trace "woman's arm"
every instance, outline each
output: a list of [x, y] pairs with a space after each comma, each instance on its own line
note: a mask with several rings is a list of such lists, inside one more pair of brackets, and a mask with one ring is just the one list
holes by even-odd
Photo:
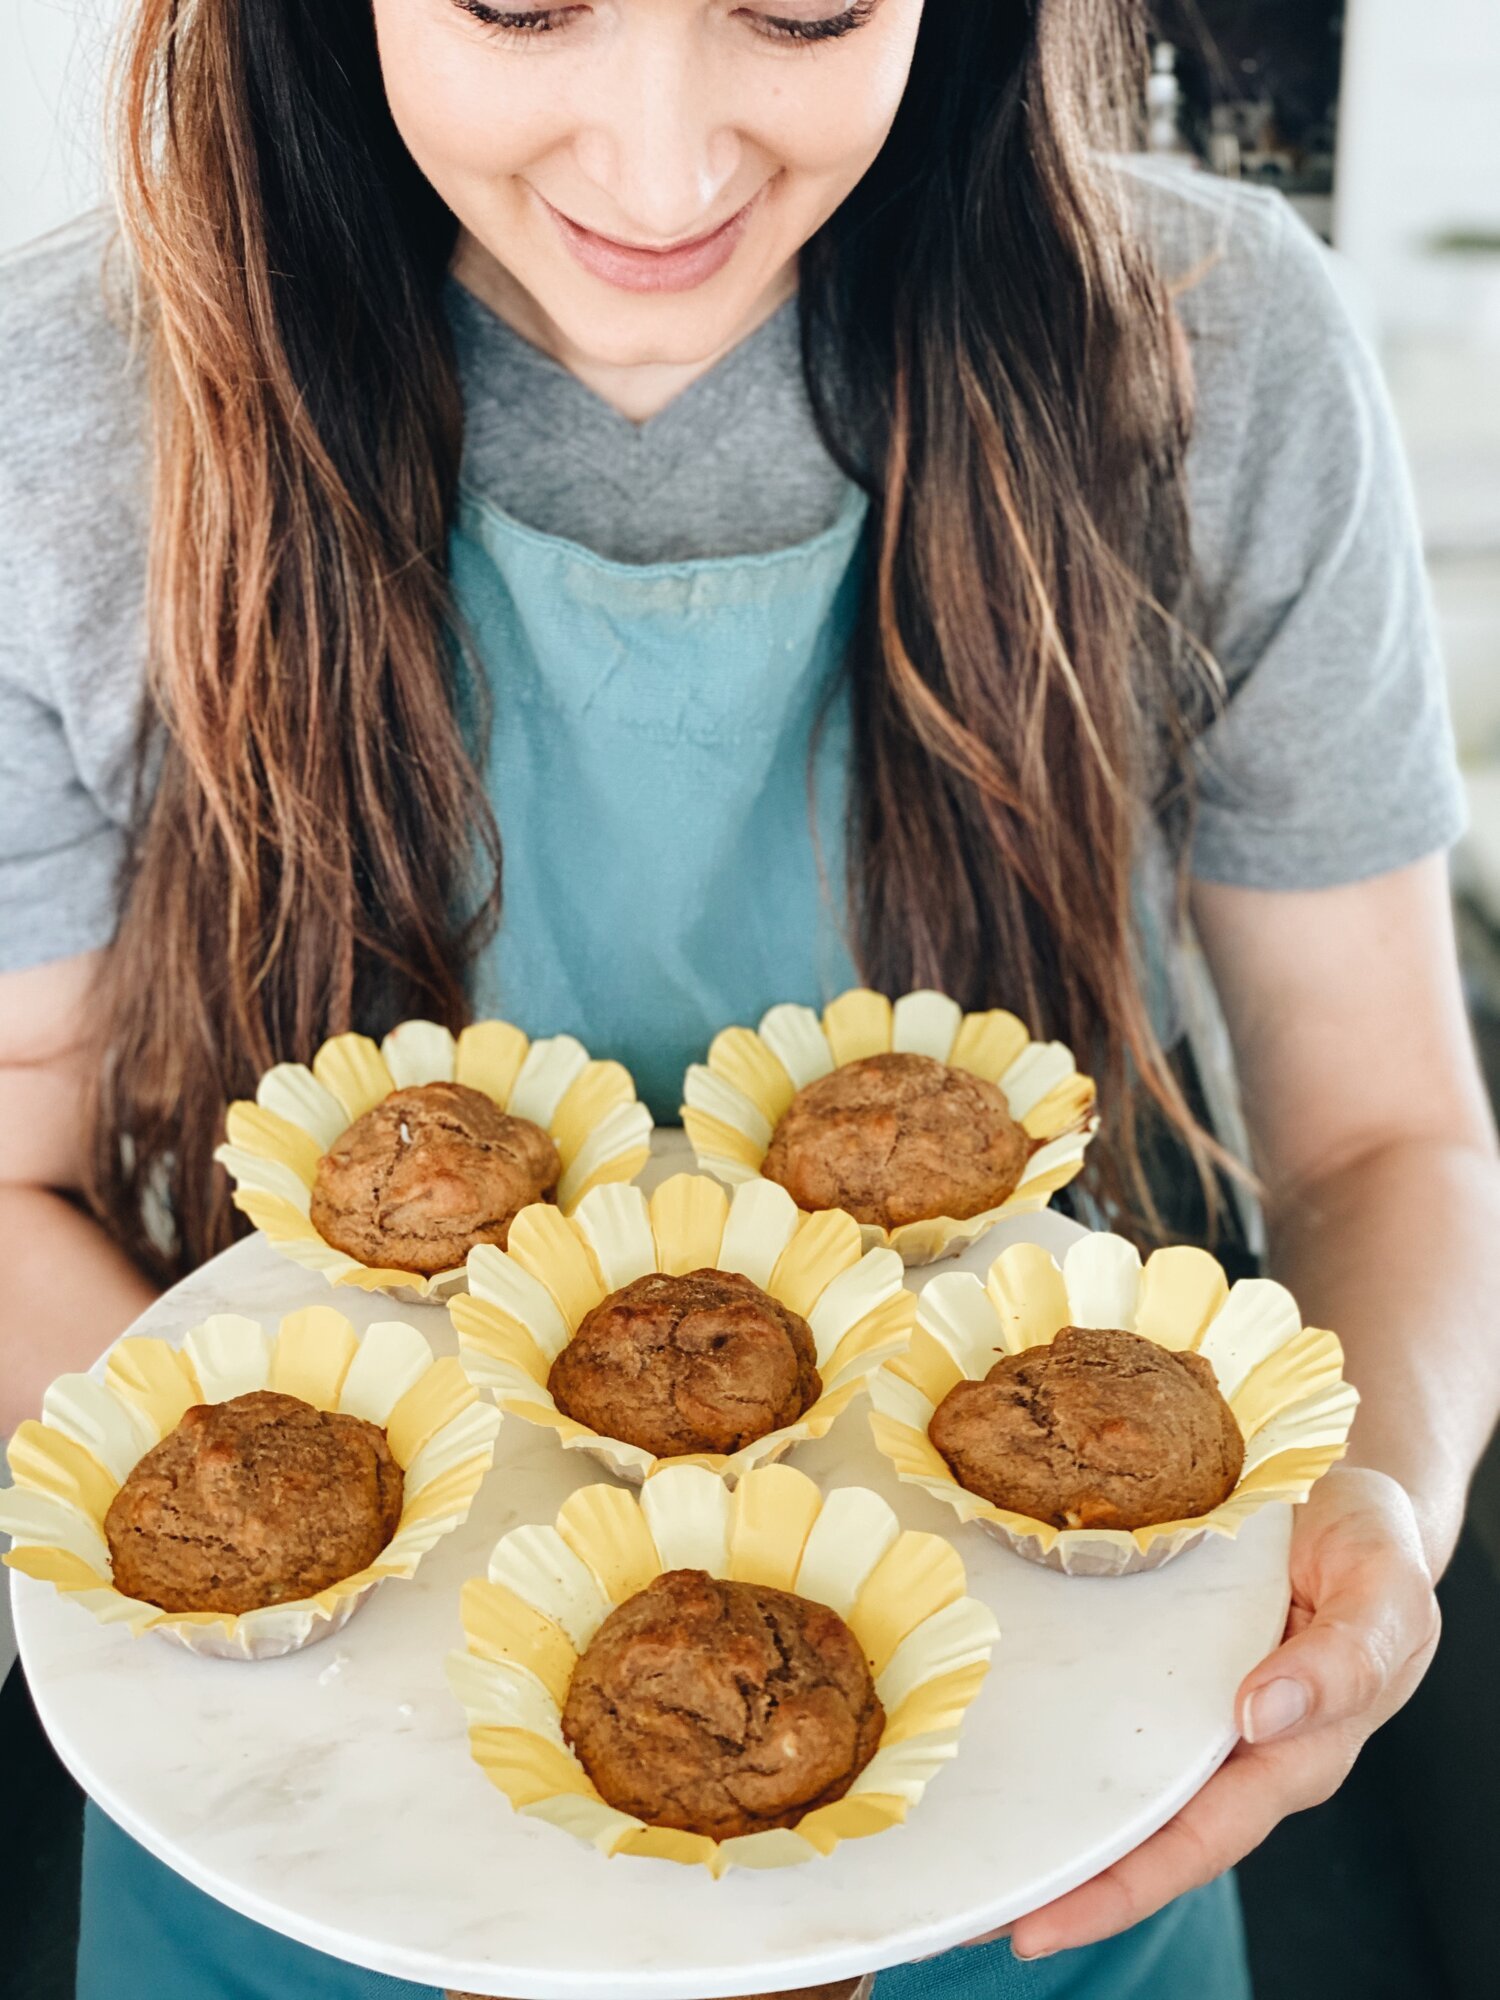
[[1272, 1268], [1292, 1289], [1310, 1320], [1339, 1331], [1363, 1402], [1352, 1433], [1350, 1462], [1386, 1472], [1407, 1488], [1435, 1575], [1446, 1565], [1460, 1529], [1468, 1483], [1500, 1408], [1500, 1177], [1494, 1124], [1466, 1019], [1453, 936], [1446, 868], [1437, 858], [1389, 877], [1348, 888], [1295, 896], [1200, 886], [1195, 901], [1197, 923], [1222, 993], [1237, 1057], [1257, 1167], [1265, 1179]]
[[1289, 1813], [1323, 1801], [1342, 1781], [1365, 1739], [1411, 1695], [1433, 1654], [1439, 1622], [1431, 1585], [1457, 1540], [1468, 1483], [1500, 1410], [1500, 1165], [1492, 1119], [1465, 1018], [1444, 863], [1436, 859], [1360, 885], [1291, 895], [1197, 884], [1194, 916], [1221, 995], [1236, 1052], [1256, 1166], [1266, 1186], [1272, 1270], [1291, 1287], [1309, 1320], [1338, 1331], [1361, 1399], [1347, 1463], [1327, 1475], [1297, 1516], [1292, 1555], [1293, 1606], [1284, 1645], [1248, 1677], [1238, 1695], [1242, 1741], [1218, 1775], [1169, 1826], [1104, 1874], [1014, 1927], [1017, 1956], [1038, 1956], [1113, 1934], [1231, 1866]]
[[43, 1389], [58, 1373], [87, 1367], [150, 1302], [154, 1290], [73, 1198], [82, 1167], [84, 1080], [78, 1054], [82, 1012], [92, 972], [92, 958], [80, 957], [0, 977], [0, 1263], [7, 1280], [0, 1292], [0, 1436], [7, 1436], [24, 1417], [38, 1415]]

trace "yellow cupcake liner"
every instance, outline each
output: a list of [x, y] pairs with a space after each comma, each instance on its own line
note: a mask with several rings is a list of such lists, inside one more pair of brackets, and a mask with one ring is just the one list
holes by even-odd
[[682, 1115], [699, 1167], [732, 1186], [756, 1180], [776, 1126], [800, 1090], [838, 1067], [888, 1051], [922, 1054], [970, 1072], [1000, 1087], [1014, 1116], [1037, 1145], [1014, 1192], [1002, 1203], [968, 1219], [941, 1217], [912, 1222], [889, 1232], [874, 1224], [861, 1225], [866, 1247], [893, 1247], [908, 1265], [925, 1264], [956, 1253], [1003, 1217], [1038, 1210], [1081, 1171], [1088, 1142], [1097, 1128], [1094, 1082], [1077, 1071], [1071, 1052], [1061, 1043], [1034, 1043], [1017, 1017], [1000, 1010], [967, 1015], [950, 998], [933, 991], [916, 991], [894, 1001], [867, 989], [851, 989], [832, 1002], [820, 1017], [808, 1007], [787, 1003], [770, 1008], [755, 1031], [731, 1026], [715, 1037], [705, 1063], [688, 1069]]
[[318, 1162], [347, 1127], [399, 1088], [450, 1080], [481, 1091], [503, 1110], [542, 1126], [556, 1143], [562, 1163], [557, 1202], [568, 1213], [591, 1188], [633, 1179], [649, 1158], [652, 1121], [627, 1070], [617, 1062], [592, 1060], [577, 1039], [564, 1035], [534, 1042], [510, 1023], [494, 1020], [473, 1023], [456, 1037], [438, 1024], [413, 1019], [396, 1026], [378, 1047], [369, 1037], [347, 1033], [326, 1042], [308, 1066], [277, 1064], [260, 1080], [255, 1102], [237, 1101], [227, 1110], [227, 1141], [214, 1155], [235, 1180], [234, 1203], [281, 1253], [336, 1285], [381, 1292], [416, 1303], [445, 1298], [464, 1285], [462, 1266], [431, 1276], [394, 1267], [370, 1267], [326, 1242], [310, 1220], [309, 1205]]
[[[436, 1359], [422, 1334], [402, 1321], [376, 1323], [359, 1336], [348, 1319], [330, 1307], [312, 1307], [285, 1317], [274, 1335], [249, 1317], [216, 1314], [189, 1333], [180, 1349], [158, 1338], [126, 1337], [109, 1354], [101, 1380], [85, 1373], [60, 1376], [45, 1392], [42, 1420], [22, 1422], [8, 1445], [14, 1486], [0, 1490], [0, 1527], [15, 1539], [5, 1563], [58, 1589], [103, 1622], [159, 1633], [200, 1655], [259, 1660], [292, 1652], [337, 1630], [382, 1579], [412, 1576], [425, 1552], [463, 1521], [493, 1457], [500, 1414], [482, 1400], [455, 1358]], [[313, 1596], [244, 1613], [170, 1613], [115, 1590], [103, 1523], [108, 1507], [134, 1466], [198, 1403], [219, 1403], [262, 1388], [292, 1395], [320, 1409], [345, 1412], [382, 1426], [406, 1480], [397, 1532], [371, 1565]]]
[[[803, 1217], [786, 1191], [764, 1180], [743, 1186], [731, 1196], [712, 1178], [681, 1173], [665, 1182], [649, 1199], [638, 1188], [613, 1186], [592, 1190], [569, 1218], [543, 1203], [524, 1209], [512, 1225], [507, 1252], [480, 1245], [469, 1256], [468, 1291], [448, 1302], [464, 1365], [474, 1382], [492, 1390], [503, 1410], [556, 1432], [565, 1448], [584, 1450], [636, 1484], [664, 1465], [695, 1464], [731, 1481], [782, 1456], [799, 1441], [824, 1436], [882, 1362], [906, 1348], [917, 1304], [903, 1285], [901, 1260], [892, 1250], [864, 1250], [858, 1225], [841, 1211]], [[685, 1273], [702, 1268], [739, 1272], [807, 1321], [813, 1337], [824, 1390], [802, 1417], [729, 1454], [694, 1454], [663, 1461], [634, 1444], [597, 1433], [558, 1410], [547, 1386], [551, 1365], [588, 1313], [611, 1293], [649, 1272]]]
[[[520, 1813], [552, 1822], [608, 1856], [630, 1853], [705, 1867], [717, 1878], [730, 1867], [779, 1868], [828, 1854], [842, 1841], [879, 1833], [902, 1821], [940, 1767], [955, 1756], [963, 1716], [983, 1682], [999, 1630], [988, 1608], [967, 1595], [963, 1561], [944, 1537], [902, 1531], [891, 1508], [873, 1492], [849, 1486], [824, 1497], [811, 1480], [787, 1466], [759, 1466], [732, 1491], [704, 1467], [678, 1463], [653, 1474], [638, 1494], [606, 1484], [583, 1489], [566, 1501], [553, 1526], [519, 1527], [496, 1544], [486, 1577], [471, 1579], [461, 1597], [466, 1650], [449, 1655], [449, 1680], [468, 1715], [472, 1756]], [[611, 1611], [663, 1573], [681, 1567], [788, 1590], [829, 1606], [847, 1621], [865, 1652], [887, 1717], [880, 1747], [845, 1799], [810, 1812], [794, 1827], [722, 1841], [652, 1826], [605, 1803], [561, 1735], [561, 1712], [578, 1658]]]
[[[968, 1273], [941, 1274], [923, 1290], [910, 1349], [886, 1363], [870, 1382], [873, 1439], [900, 1476], [986, 1528], [1023, 1556], [1071, 1575], [1122, 1575], [1156, 1567], [1212, 1534], [1233, 1537], [1250, 1517], [1271, 1501], [1299, 1502], [1344, 1451], [1359, 1396], [1342, 1377], [1343, 1351], [1334, 1333], [1305, 1326], [1291, 1292], [1269, 1279], [1247, 1279], [1230, 1286], [1215, 1258], [1189, 1246], [1158, 1249], [1143, 1266], [1134, 1247], [1119, 1236], [1097, 1232], [1077, 1241], [1060, 1264], [1036, 1244], [1013, 1244], [992, 1263], [985, 1283]], [[1135, 1530], [1063, 1529], [996, 1507], [959, 1484], [927, 1435], [934, 1410], [957, 1381], [982, 1379], [1000, 1356], [1048, 1343], [1067, 1325], [1128, 1330], [1169, 1349], [1195, 1351], [1208, 1360], [1247, 1442], [1241, 1479], [1227, 1499], [1207, 1514]]]

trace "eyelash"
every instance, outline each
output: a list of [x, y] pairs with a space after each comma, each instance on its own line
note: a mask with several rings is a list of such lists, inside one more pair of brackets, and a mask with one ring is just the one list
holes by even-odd
[[842, 14], [813, 21], [779, 20], [773, 17], [757, 17], [763, 24], [757, 31], [778, 40], [805, 45], [839, 39], [863, 26], [873, 13], [879, 0], [855, 0]]
[[510, 12], [487, 5], [484, 0], [455, 0], [461, 10], [502, 38], [516, 41], [531, 40], [562, 28], [575, 9], [569, 7], [556, 7], [541, 11], [518, 13]]
[[[866, 24], [880, 0], [855, 0], [843, 13], [813, 21], [799, 21], [758, 15], [750, 17], [759, 24], [754, 31], [771, 40], [807, 47], [841, 38]], [[560, 6], [536, 11], [514, 12], [487, 5], [485, 0], [455, 0], [461, 10], [500, 37], [518, 44], [533, 41], [563, 28], [577, 9], [572, 6]]]

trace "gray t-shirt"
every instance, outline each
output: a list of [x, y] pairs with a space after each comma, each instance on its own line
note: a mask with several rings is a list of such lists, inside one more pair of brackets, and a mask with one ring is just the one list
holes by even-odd
[[[1188, 478], [1196, 566], [1230, 700], [1200, 745], [1200, 810], [1191, 866], [1201, 878], [1264, 889], [1309, 889], [1381, 874], [1452, 844], [1463, 809], [1407, 476], [1376, 366], [1344, 309], [1320, 247], [1275, 197], [1138, 163], [1127, 171], [1163, 272], [1182, 285], [1179, 307], [1194, 355], [1196, 415]], [[141, 367], [105, 302], [105, 225], [90, 218], [0, 262], [0, 971], [87, 951], [110, 937], [142, 673], [148, 477]], [[846, 485], [816, 435], [800, 374], [794, 308], [783, 309], [646, 425], [632, 425], [453, 284], [448, 295], [467, 412], [463, 475], [466, 485], [525, 523], [626, 563], [758, 552], [807, 540], [832, 522]], [[1146, 927], [1165, 924], [1168, 875], [1158, 843], [1146, 850]]]

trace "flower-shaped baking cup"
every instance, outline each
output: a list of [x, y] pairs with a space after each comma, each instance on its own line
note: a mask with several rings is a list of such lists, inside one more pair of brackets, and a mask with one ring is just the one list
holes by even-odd
[[[464, 1365], [474, 1381], [493, 1390], [502, 1409], [556, 1431], [566, 1447], [588, 1450], [625, 1478], [640, 1481], [662, 1464], [697, 1464], [730, 1479], [782, 1455], [800, 1440], [824, 1436], [881, 1362], [904, 1349], [910, 1337], [917, 1301], [903, 1286], [901, 1260], [890, 1250], [863, 1251], [858, 1224], [841, 1211], [803, 1217], [787, 1192], [766, 1181], [747, 1184], [730, 1195], [709, 1177], [681, 1174], [665, 1182], [649, 1200], [634, 1187], [601, 1187], [586, 1195], [570, 1218], [543, 1203], [529, 1206], [512, 1223], [507, 1252], [480, 1245], [469, 1254], [468, 1291], [449, 1302]], [[738, 1272], [808, 1321], [824, 1389], [798, 1422], [772, 1431], [730, 1455], [698, 1455], [662, 1461], [638, 1446], [600, 1435], [558, 1410], [547, 1386], [552, 1363], [590, 1310], [610, 1294], [649, 1272], [685, 1273], [704, 1268]]]
[[[358, 1335], [346, 1317], [329, 1307], [313, 1307], [284, 1318], [274, 1336], [253, 1320], [237, 1315], [214, 1315], [189, 1334], [180, 1349], [156, 1338], [126, 1337], [109, 1354], [101, 1381], [88, 1374], [64, 1374], [45, 1391], [42, 1421], [23, 1421], [9, 1443], [9, 1462], [16, 1484], [0, 1492], [0, 1527], [15, 1537], [5, 1562], [74, 1599], [102, 1621], [160, 1633], [201, 1654], [259, 1660], [293, 1651], [338, 1629], [381, 1579], [412, 1576], [425, 1553], [464, 1519], [492, 1459], [500, 1414], [482, 1400], [454, 1358], [436, 1359], [423, 1336], [409, 1324], [384, 1321]], [[405, 1479], [401, 1520], [391, 1540], [369, 1566], [313, 1596], [235, 1615], [216, 1612], [170, 1613], [115, 1590], [103, 1522], [111, 1501], [134, 1467], [197, 1404], [222, 1402], [262, 1388], [288, 1394], [321, 1409], [345, 1412], [382, 1426]]]
[[[1358, 1394], [1342, 1377], [1343, 1351], [1334, 1333], [1304, 1326], [1293, 1295], [1274, 1281], [1247, 1278], [1230, 1287], [1218, 1262], [1202, 1250], [1180, 1247], [1158, 1250], [1143, 1267], [1132, 1244], [1100, 1232], [1078, 1240], [1060, 1265], [1035, 1244], [1013, 1244], [992, 1263], [986, 1283], [967, 1273], [943, 1274], [923, 1290], [911, 1346], [870, 1380], [874, 1440], [901, 1477], [951, 1506], [963, 1520], [977, 1520], [1022, 1555], [1074, 1575], [1117, 1575], [1158, 1566], [1211, 1533], [1233, 1537], [1249, 1517], [1271, 1501], [1298, 1502], [1344, 1452]], [[1168, 1349], [1196, 1351], [1209, 1361], [1245, 1439], [1244, 1470], [1231, 1496], [1205, 1515], [1132, 1530], [1063, 1529], [996, 1507], [959, 1484], [927, 1435], [936, 1406], [959, 1380], [981, 1380], [1001, 1355], [1048, 1343], [1067, 1325], [1129, 1330]]]
[[956, 1002], [935, 991], [915, 991], [894, 1002], [867, 989], [851, 989], [829, 1004], [821, 1018], [808, 1007], [787, 1003], [770, 1008], [755, 1031], [731, 1026], [714, 1037], [706, 1065], [692, 1065], [686, 1076], [683, 1121], [700, 1167], [731, 1185], [757, 1180], [774, 1131], [798, 1091], [837, 1068], [873, 1055], [895, 1052], [925, 1055], [995, 1083], [1034, 1145], [1017, 1188], [1004, 1202], [968, 1219], [941, 1217], [916, 1221], [889, 1232], [874, 1224], [861, 1225], [866, 1246], [890, 1245], [912, 1266], [954, 1254], [1004, 1216], [1038, 1210], [1081, 1171], [1086, 1147], [1097, 1126], [1094, 1083], [1077, 1071], [1071, 1052], [1061, 1043], [1033, 1043], [1021, 1021], [1004, 1010], [965, 1015]]
[[[903, 1531], [888, 1504], [866, 1488], [840, 1488], [824, 1498], [813, 1481], [786, 1465], [756, 1468], [732, 1491], [704, 1468], [678, 1464], [663, 1468], [637, 1493], [603, 1485], [582, 1489], [565, 1502], [553, 1527], [522, 1527], [500, 1539], [486, 1576], [464, 1586], [462, 1614], [467, 1650], [449, 1655], [449, 1678], [468, 1715], [472, 1755], [519, 1812], [553, 1822], [607, 1854], [635, 1854], [707, 1866], [716, 1877], [730, 1866], [781, 1867], [829, 1853], [840, 1841], [878, 1833], [903, 1820], [939, 1767], [955, 1756], [962, 1718], [984, 1679], [999, 1630], [988, 1608], [966, 1595], [964, 1567], [952, 1544], [938, 1536]], [[794, 1829], [761, 1832], [724, 1841], [649, 1825], [606, 1804], [561, 1736], [560, 1716], [578, 1658], [610, 1612], [666, 1571], [682, 1568], [777, 1587], [827, 1605], [847, 1621], [867, 1657], [887, 1717], [879, 1748], [844, 1799], [806, 1814]]]
[[348, 1126], [399, 1088], [451, 1080], [485, 1093], [502, 1110], [545, 1128], [558, 1148], [563, 1168], [556, 1201], [569, 1212], [592, 1187], [632, 1179], [648, 1161], [652, 1122], [627, 1070], [617, 1062], [591, 1060], [580, 1042], [567, 1035], [531, 1042], [520, 1029], [501, 1021], [478, 1021], [454, 1036], [430, 1021], [407, 1021], [391, 1031], [379, 1047], [367, 1037], [346, 1033], [323, 1044], [310, 1067], [284, 1062], [262, 1077], [254, 1103], [239, 1100], [227, 1110], [227, 1140], [215, 1155], [235, 1179], [234, 1203], [283, 1254], [340, 1286], [382, 1291], [417, 1302], [447, 1296], [463, 1286], [463, 1267], [430, 1276], [390, 1267], [369, 1267], [326, 1242], [309, 1219], [310, 1196], [319, 1160]]

